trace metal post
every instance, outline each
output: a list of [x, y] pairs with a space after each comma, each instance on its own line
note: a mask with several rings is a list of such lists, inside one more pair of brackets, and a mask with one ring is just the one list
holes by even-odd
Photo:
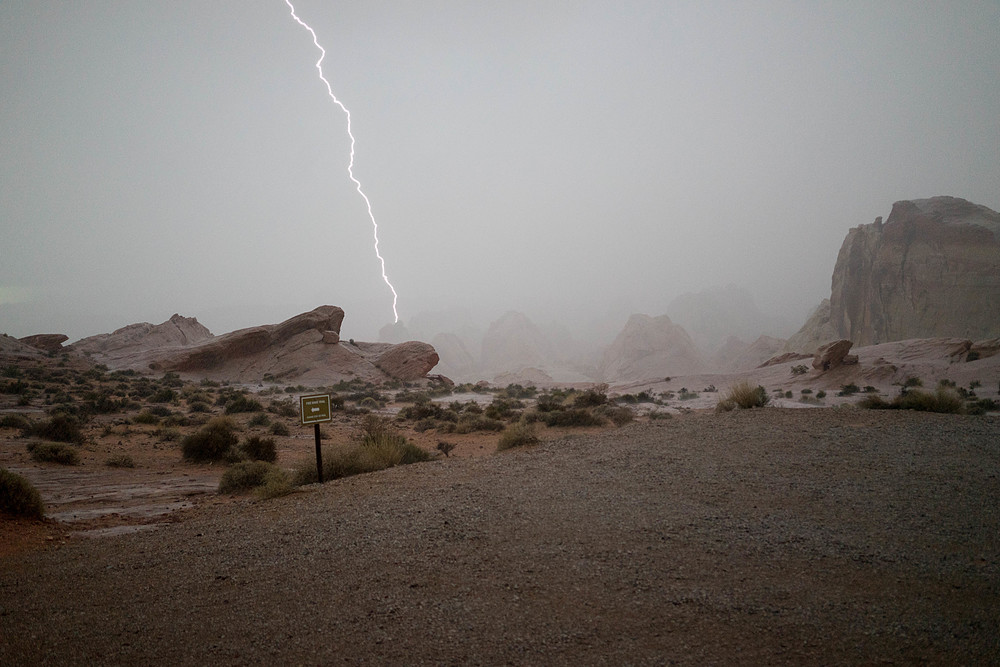
[[320, 426], [319, 422], [314, 424], [315, 434], [316, 460], [317, 464], [318, 482], [323, 483], [322, 461], [321, 448]]

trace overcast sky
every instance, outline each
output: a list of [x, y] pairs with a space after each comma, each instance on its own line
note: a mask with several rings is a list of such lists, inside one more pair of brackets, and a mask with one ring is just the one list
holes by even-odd
[[[400, 318], [463, 304], [488, 322], [510, 308], [582, 328], [602, 314], [640, 312], [658, 316], [681, 293], [734, 283], [748, 288], [761, 308], [799, 321], [828, 293], [836, 254], [849, 228], [888, 215], [893, 201], [950, 194], [1000, 210], [1000, 2], [724, 2], [508, 0], [494, 2], [298, 0], [296, 8], [327, 50], [324, 72], [351, 115], [357, 144], [355, 171], [373, 205], [389, 277], [398, 291]], [[393, 318], [391, 294], [381, 278], [364, 203], [348, 180], [346, 118], [328, 97], [314, 66], [318, 52], [283, 0], [74, 2], [3, 0], [0, 8], [0, 330], [14, 336], [60, 331], [74, 339], [142, 321], [160, 323], [175, 313], [196, 317], [215, 333], [281, 320], [324, 303], [345, 307], [344, 335], [370, 341]]]

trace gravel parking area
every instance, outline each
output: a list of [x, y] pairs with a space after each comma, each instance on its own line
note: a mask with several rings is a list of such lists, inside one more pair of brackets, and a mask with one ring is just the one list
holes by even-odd
[[0, 664], [325, 664], [329, 663], [458, 664], [794, 664], [881, 663], [1000, 664], [1000, 418], [849, 410], [768, 409], [660, 420], [480, 458], [440, 460], [332, 482], [283, 498], [206, 506], [184, 521], [138, 533], [83, 540], [23, 555], [0, 570]]

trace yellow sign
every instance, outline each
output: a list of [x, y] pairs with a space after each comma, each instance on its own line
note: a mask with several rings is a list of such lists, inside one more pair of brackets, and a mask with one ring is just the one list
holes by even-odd
[[328, 394], [300, 396], [300, 407], [301, 423], [304, 425], [330, 421], [332, 420], [332, 415], [331, 400]]

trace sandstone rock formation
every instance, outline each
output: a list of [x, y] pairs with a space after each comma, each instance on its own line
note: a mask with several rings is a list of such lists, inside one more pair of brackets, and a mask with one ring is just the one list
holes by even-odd
[[[182, 347], [209, 340], [213, 337], [210, 331], [193, 318], [188, 318], [175, 314], [168, 320], [158, 325], [147, 323], [139, 323], [126, 326], [108, 334], [101, 334], [83, 339], [67, 347], [74, 351], [89, 357], [96, 362], [105, 364], [112, 368], [130, 368], [130, 357], [141, 357], [149, 350]], [[140, 358], [137, 363], [142, 363]]]
[[884, 224], [879, 220], [850, 230], [839, 253], [833, 276], [830, 303], [830, 324], [839, 336], [862, 346], [904, 339], [954, 336], [968, 339], [991, 338], [1000, 335], [1000, 213], [955, 197], [935, 197], [928, 199], [896, 202]]
[[665, 315], [654, 318], [647, 315], [638, 314], [630, 317], [623, 330], [605, 351], [599, 369], [599, 375], [604, 381], [613, 382], [636, 381], [661, 378], [666, 376], [701, 372], [706, 366], [691, 338], [683, 328], [675, 324]]
[[68, 336], [61, 334], [37, 334], [20, 338], [20, 342], [45, 352], [56, 352], [62, 349], [62, 343], [68, 340]]
[[417, 380], [427, 375], [439, 361], [439, 356], [433, 347], [429, 344], [417, 341], [409, 341], [394, 345], [377, 357], [375, 364], [378, 368], [393, 378], [405, 381]]
[[319, 384], [355, 379], [377, 382], [393, 379], [410, 381], [424, 377], [437, 364], [437, 354], [429, 344], [412, 341], [398, 345], [382, 343], [340, 343], [340, 330], [345, 311], [336, 306], [323, 306], [276, 324], [252, 327], [215, 337], [194, 319], [176, 315], [161, 325], [139, 324], [78, 342], [70, 347], [113, 369], [129, 369], [145, 372], [176, 372], [189, 377], [249, 383], [256, 383], [266, 380]]
[[812, 364], [813, 368], [823, 371], [832, 370], [843, 365], [858, 364], [858, 356], [848, 354], [853, 344], [850, 340], [843, 340], [843, 339], [822, 345], [816, 351]]

